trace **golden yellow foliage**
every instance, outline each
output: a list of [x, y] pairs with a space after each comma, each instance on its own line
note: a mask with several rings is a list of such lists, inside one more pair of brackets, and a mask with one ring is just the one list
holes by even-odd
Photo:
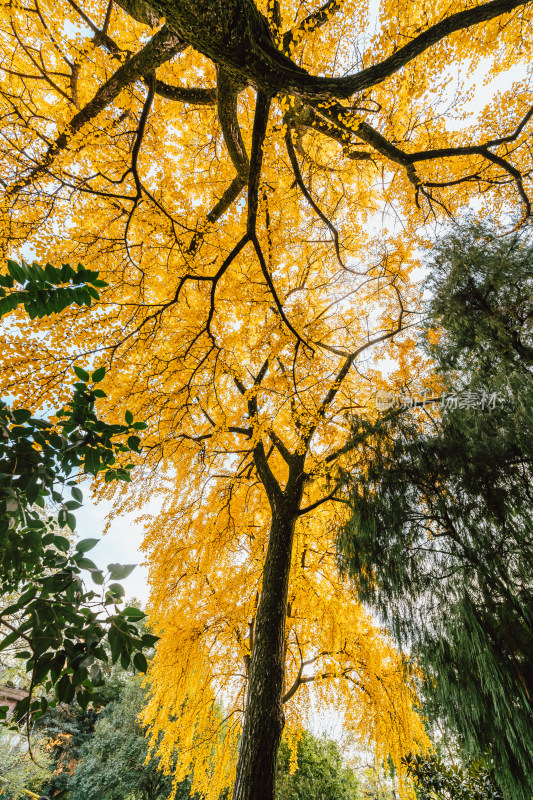
[[[143, 716], [153, 727], [154, 740], [160, 735], [158, 753], [170, 769], [177, 754], [176, 782], [194, 770], [195, 787], [208, 798], [217, 798], [221, 785], [233, 784], [238, 737], [241, 730], [251, 646], [267, 540], [269, 515], [261, 488], [243, 480], [231, 487], [231, 498], [226, 484], [212, 479], [198, 502], [191, 502], [195, 488], [185, 476], [180, 482], [181, 500], [175, 500], [153, 523], [145, 545], [149, 552], [154, 590], [150, 609], [156, 632], [162, 637], [151, 669], [153, 696]], [[355, 598], [348, 582], [340, 580], [335, 563], [336, 515], [326, 508], [303, 518], [298, 527], [293, 554], [287, 607], [285, 680], [284, 685], [285, 734], [293, 737], [320, 712], [336, 713], [361, 744], [375, 750], [380, 759], [390, 756], [402, 775], [401, 756], [424, 745], [427, 741], [416, 706], [415, 678], [409, 678], [400, 656]]]
[[[147, 523], [146, 549], [152, 574], [151, 621], [161, 638], [152, 672], [153, 698], [146, 711], [167, 767], [178, 757], [177, 779], [193, 768], [196, 786], [210, 798], [233, 779], [238, 738], [244, 718], [246, 743], [269, 653], [255, 638], [275, 541], [287, 544], [280, 586], [276, 646], [272, 651], [273, 696], [269, 750], [275, 754], [285, 696], [286, 730], [293, 741], [315, 707], [337, 709], [348, 728], [399, 768], [402, 754], [426, 743], [415, 703], [414, 685], [392, 645], [357, 602], [335, 565], [335, 533], [346, 511], [337, 493], [341, 470], [365, 469], [349, 439], [353, 421], [375, 412], [371, 399], [379, 388], [414, 386], [426, 368], [409, 331], [420, 305], [418, 286], [411, 276], [414, 248], [427, 237], [426, 223], [463, 209], [475, 195], [482, 210], [530, 216], [531, 3], [519, 0], [423, 2], [328, 0], [319, 9], [311, 2], [223, 0], [145, 2], [141, 0], [2, 0], [0, 21], [3, 197], [0, 212], [0, 242], [4, 255], [34, 254], [42, 262], [78, 262], [98, 270], [109, 285], [93, 309], [71, 309], [34, 327], [20, 314], [6, 331], [1, 359], [3, 390], [38, 405], [61, 401], [67, 394], [71, 362], [108, 366], [104, 414], [122, 420], [126, 408], [149, 424], [137, 479], [121, 506], [138, 508], [150, 495], [163, 495], [163, 513]], [[519, 68], [514, 84], [491, 96], [472, 122], [471, 105], [492, 79]], [[396, 371], [385, 381], [377, 368], [381, 356], [393, 358]], [[246, 776], [237, 779], [236, 800], [245, 796]], [[468, 80], [475, 71], [485, 73], [483, 88]]]

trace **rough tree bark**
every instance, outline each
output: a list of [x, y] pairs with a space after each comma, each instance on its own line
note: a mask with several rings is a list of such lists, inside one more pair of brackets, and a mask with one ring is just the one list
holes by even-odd
[[154, 17], [165, 18], [167, 25], [199, 52], [225, 68], [239, 79], [243, 79], [268, 94], [283, 92], [304, 96], [328, 95], [340, 98], [346, 98], [386, 79], [437, 42], [454, 32], [494, 18], [527, 4], [531, 0], [494, 0], [448, 16], [426, 30], [380, 63], [343, 78], [324, 78], [311, 75], [277, 48], [267, 19], [261, 14], [252, 0], [133, 0], [120, 0], [119, 4], [139, 21], [154, 23]]
[[289, 455], [289, 476], [285, 488], [281, 489], [268, 466], [263, 448], [259, 445], [254, 454], [256, 466], [268, 496], [272, 513], [272, 519], [267, 553], [264, 566], [261, 593], [255, 623], [253, 649], [251, 659], [243, 730], [233, 796], [233, 800], [272, 800], [275, 794], [276, 761], [284, 723], [283, 703], [282, 699], [285, 663], [285, 628], [290, 567], [295, 526], [299, 513], [305, 478], [303, 455]]

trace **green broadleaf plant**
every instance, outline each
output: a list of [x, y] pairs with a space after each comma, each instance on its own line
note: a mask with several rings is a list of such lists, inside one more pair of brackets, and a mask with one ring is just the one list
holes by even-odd
[[[146, 635], [140, 638], [135, 623], [145, 615], [137, 609], [120, 610], [125, 590], [117, 583], [107, 585], [105, 576], [85, 554], [100, 541], [93, 538], [82, 540], [73, 547], [69, 538], [58, 534], [58, 529], [76, 529], [75, 513], [84, 498], [76, 482], [85, 472], [95, 476], [103, 472], [106, 481], [129, 480], [133, 463], [121, 463], [131, 451], [139, 452], [140, 438], [132, 432], [146, 427], [128, 414], [124, 425], [111, 425], [98, 418], [94, 403], [106, 393], [93, 385], [106, 377], [103, 365], [91, 373], [75, 365], [76, 381], [71, 399], [64, 408], [56, 412], [54, 421], [35, 417], [29, 409], [12, 408], [0, 400], [0, 588], [4, 596], [17, 596], [16, 600], [0, 610], [0, 648], [23, 660], [29, 677], [28, 695], [16, 705], [11, 722], [15, 724], [37, 718], [50, 706], [52, 690], [56, 701], [68, 703], [75, 698], [83, 709], [89, 704], [94, 685], [102, 678], [97, 664], [108, 661], [106, 641], [110, 646], [112, 661], [144, 671], [147, 664], [141, 650], [153, 647], [156, 637]], [[73, 303], [88, 306], [99, 297], [97, 288], [107, 285], [92, 271], [64, 265], [60, 268], [8, 261], [8, 273], [0, 276], [0, 317], [22, 306], [31, 318], [59, 312]], [[135, 565], [110, 564], [110, 580], [121, 580], [129, 575]], [[99, 594], [86, 587], [81, 574], [87, 570], [95, 585], [102, 587]], [[5, 706], [0, 716], [6, 718]]]

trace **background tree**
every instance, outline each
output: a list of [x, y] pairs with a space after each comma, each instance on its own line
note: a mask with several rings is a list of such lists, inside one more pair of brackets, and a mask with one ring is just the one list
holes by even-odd
[[[99, 716], [90, 739], [80, 748], [78, 765], [68, 783], [69, 799], [74, 800], [123, 800], [126, 796], [135, 800], [166, 800], [170, 794], [172, 786], [172, 778], [159, 770], [154, 759], [145, 764], [148, 753], [148, 741], [138, 719], [146, 693], [138, 678], [130, 677], [118, 697], [111, 702]], [[178, 788], [176, 796], [179, 800], [187, 800], [190, 796], [190, 781], [184, 781]]]
[[53, 772], [42, 791], [51, 798], [68, 797], [69, 784], [80, 758], [80, 751], [92, 738], [96, 724], [100, 715], [110, 703], [120, 699], [123, 689], [133, 674], [132, 669], [126, 670], [119, 663], [103, 669], [103, 680], [93, 691], [90, 702], [86, 708], [82, 708], [75, 699], [69, 703], [61, 703], [48, 709], [36, 723], [34, 733], [44, 740], [53, 766]]
[[419, 754], [406, 759], [408, 764], [409, 772], [414, 780], [417, 800], [502, 800], [502, 795], [494, 784], [489, 771], [482, 764], [470, 763], [467, 768], [447, 765], [433, 753], [425, 756]]
[[42, 741], [34, 741], [33, 753], [36, 760], [32, 759], [25, 738], [18, 733], [4, 730], [0, 738], [0, 796], [4, 800], [17, 800], [24, 795], [22, 790], [27, 789], [35, 793], [39, 793], [51, 774], [52, 763]]
[[[298, 741], [296, 752], [292, 755], [285, 742], [280, 749], [276, 787], [277, 796], [282, 800], [299, 800], [305, 798], [312, 800], [358, 800], [362, 797], [359, 783], [353, 771], [343, 760], [338, 743], [334, 740], [323, 737], [319, 738], [306, 731]], [[296, 769], [291, 772], [291, 759], [296, 755]]]
[[[3, 237], [9, 250], [31, 240], [39, 257], [50, 251], [65, 261], [75, 254], [92, 267], [97, 261], [110, 285], [96, 313], [67, 312], [28, 341], [24, 327], [11, 332], [5, 354], [4, 385], [43, 402], [69, 391], [60, 383], [65, 366], [84, 353], [113, 366], [108, 417], [123, 418], [125, 396], [152, 426], [142, 478], [165, 484], [164, 469], [184, 482], [168, 498], [176, 522], [199, 500], [216, 500], [230, 531], [254, 492], [262, 492], [256, 518], [235, 537], [233, 558], [238, 564], [250, 531], [262, 530], [252, 554], [260, 597], [257, 612], [243, 609], [234, 639], [243, 641], [251, 617], [254, 631], [243, 732], [235, 800], [272, 795], [281, 728], [289, 576], [294, 532], [301, 539], [303, 509], [335, 494], [337, 458], [347, 456], [347, 413], [367, 400], [370, 371], [360, 362], [370, 343], [395, 336], [406, 322], [406, 270], [401, 266], [414, 230], [432, 214], [459, 209], [475, 191], [495, 207], [520, 205], [524, 217], [530, 214], [529, 124], [533, 112], [529, 85], [531, 5], [523, 0], [496, 0], [465, 8], [461, 2], [433, 7], [382, 3], [370, 38], [369, 10], [365, 2], [326, 2], [321, 8], [291, 2], [159, 3], [51, 3], [47, 1], [11, 10], [2, 27], [5, 111]], [[482, 62], [488, 78], [520, 65], [524, 78], [488, 103], [476, 124], [456, 132], [468, 109], [469, 88], [446, 93], [450, 62], [473, 69]], [[184, 585], [156, 526], [153, 533], [154, 621], [160, 625]], [[369, 213], [387, 206], [406, 223], [401, 236], [388, 239], [388, 257], [377, 268], [364, 226]], [[337, 523], [334, 513], [329, 519], [317, 514], [317, 526]], [[147, 30], [165, 15], [165, 25], [152, 36]], [[205, 687], [222, 678], [206, 669]], [[212, 553], [220, 546], [220, 527], [210, 542]], [[196, 663], [210, 661], [197, 649]]]
[[533, 374], [533, 319], [531, 266], [533, 249], [529, 232], [503, 237], [496, 228], [473, 224], [453, 232], [434, 248], [431, 259], [431, 288], [425, 343], [436, 362], [442, 382], [440, 404], [429, 403], [410, 410], [391, 409], [371, 426], [363, 422], [353, 431], [364, 452], [361, 471], [350, 474], [348, 488], [354, 516], [339, 536], [344, 565], [354, 576], [361, 594], [381, 610], [400, 641], [416, 649], [427, 675], [426, 693], [432, 713], [446, 718], [459, 734], [462, 746], [476, 758], [490, 752], [498, 783], [508, 798], [530, 798], [533, 786], [530, 766], [533, 756], [531, 647], [533, 643], [533, 565], [531, 513]]

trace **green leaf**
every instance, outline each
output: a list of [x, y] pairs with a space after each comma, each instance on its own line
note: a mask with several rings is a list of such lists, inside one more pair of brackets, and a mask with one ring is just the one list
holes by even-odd
[[62, 283], [69, 283], [72, 279], [76, 277], [76, 273], [69, 264], [62, 264], [61, 269], [61, 279], [60, 277]]
[[83, 501], [83, 495], [81, 490], [77, 487], [73, 487], [71, 491], [72, 493], [73, 498], [80, 503], [84, 502]]
[[40, 490], [39, 479], [39, 473], [33, 473], [30, 478], [26, 486], [26, 497], [29, 504], [33, 504], [39, 495]]
[[99, 570], [90, 570], [91, 575], [93, 582], [97, 585], [103, 585], [104, 581], [104, 577], [103, 573]]
[[13, 631], [6, 636], [0, 643], [0, 651], [4, 650], [12, 644], [16, 642], [20, 637], [18, 631]]
[[7, 288], [12, 288], [14, 284], [14, 280], [12, 276], [10, 275], [0, 274], [0, 286]]
[[133, 662], [136, 669], [140, 672], [144, 673], [148, 670], [148, 665], [147, 660], [144, 654], [140, 652], [136, 652], [133, 658]]
[[90, 570], [97, 570], [98, 568], [95, 563], [91, 560], [82, 556], [82, 554], [74, 554], [73, 558], [75, 562], [81, 569]]
[[131, 425], [133, 422], [134, 417], [133, 416], [132, 412], [129, 410], [128, 409], [125, 413], [125, 420], [128, 425]]
[[132, 450], [138, 452], [140, 443], [140, 438], [137, 436], [130, 436], [127, 441], [128, 447]]
[[70, 548], [70, 541], [66, 538], [55, 534], [54, 539], [54, 544], [60, 551], [67, 552]]
[[44, 268], [45, 275], [49, 282], [54, 284], [60, 282], [61, 276], [60, 271], [58, 270], [49, 263], [47, 263]]
[[140, 620], [146, 617], [145, 613], [136, 607], [130, 606], [122, 610], [121, 615], [125, 616], [130, 620], [135, 622]]
[[88, 448], [85, 453], [84, 466], [85, 471], [96, 476], [99, 470], [100, 466], [100, 457], [98, 451], [92, 448]]
[[108, 639], [111, 650], [112, 662], [116, 663], [122, 651], [122, 644], [121, 637], [117, 629], [113, 625], [109, 630], [108, 635]]
[[89, 551], [93, 548], [98, 544], [100, 540], [95, 538], [88, 538], [79, 541], [76, 545], [75, 550], [80, 553], [84, 553]]
[[74, 699], [75, 690], [69, 675], [64, 675], [57, 684], [56, 688], [57, 696], [60, 701], [68, 704]]
[[82, 710], [86, 709], [91, 698], [90, 694], [84, 689], [77, 692], [76, 698], [79, 705]]
[[73, 369], [78, 378], [86, 383], [90, 381], [90, 376], [88, 372], [80, 367], [76, 366]]
[[106, 373], [106, 368], [102, 366], [92, 373], [92, 374], [91, 378], [92, 382], [97, 383], [101, 381], [104, 377]]
[[18, 263], [12, 260], [8, 259], [7, 264], [9, 273], [14, 279], [20, 283], [25, 283], [26, 277], [22, 269]]
[[143, 647], [154, 647], [158, 640], [159, 642], [159, 637], [152, 634], [143, 634], [141, 638], [142, 643]]
[[13, 415], [17, 424], [20, 425], [27, 421], [31, 418], [32, 414], [30, 410], [26, 409], [13, 409]]
[[52, 658], [49, 656], [42, 659], [37, 662], [34, 668], [33, 677], [34, 682], [38, 684], [42, 682], [50, 670]]
[[111, 583], [108, 587], [107, 591], [116, 597], [122, 597], [125, 595], [125, 591], [121, 584], [115, 583]]
[[122, 580], [127, 577], [132, 573], [136, 566], [135, 564], [131, 565], [123, 565], [116, 563], [108, 564], [107, 568], [110, 574], [111, 580]]

